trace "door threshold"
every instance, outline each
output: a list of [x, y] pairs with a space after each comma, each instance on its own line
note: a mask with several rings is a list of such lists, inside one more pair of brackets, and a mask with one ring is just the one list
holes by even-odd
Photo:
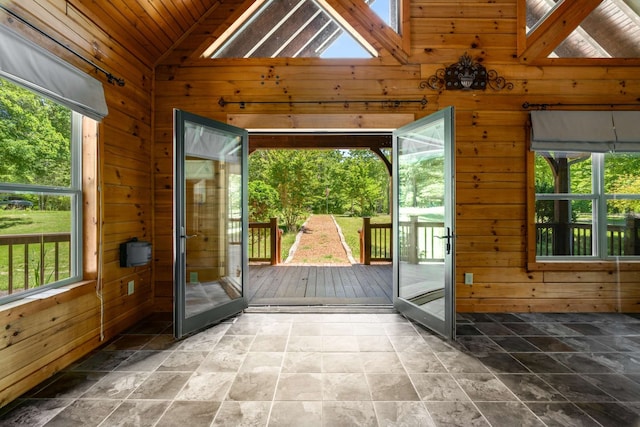
[[361, 313], [366, 314], [396, 314], [397, 312], [393, 306], [389, 304], [373, 305], [359, 305], [353, 304], [351, 305], [250, 305], [243, 311], [246, 313], [289, 313], [293, 314], [300, 313], [350, 313], [357, 314]]

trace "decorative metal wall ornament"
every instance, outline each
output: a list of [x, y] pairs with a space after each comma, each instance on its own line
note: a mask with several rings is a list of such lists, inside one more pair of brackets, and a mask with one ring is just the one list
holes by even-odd
[[425, 81], [421, 81], [419, 85], [421, 89], [429, 88], [435, 90], [485, 90], [488, 86], [497, 91], [504, 89], [510, 90], [514, 87], [513, 83], [507, 81], [494, 70], [488, 70], [478, 62], [473, 60], [467, 52], [459, 58], [459, 62], [451, 65], [445, 69], [438, 69], [435, 74], [431, 76]]

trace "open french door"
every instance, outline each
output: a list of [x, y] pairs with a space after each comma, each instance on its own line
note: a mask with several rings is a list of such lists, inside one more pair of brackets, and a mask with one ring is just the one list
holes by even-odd
[[174, 110], [174, 335], [178, 338], [240, 312], [247, 306], [243, 291], [247, 273], [247, 228], [248, 134], [246, 130], [238, 128], [179, 110]]
[[393, 229], [394, 307], [409, 318], [449, 339], [455, 339], [455, 225], [454, 108], [449, 107], [394, 131], [393, 154]]

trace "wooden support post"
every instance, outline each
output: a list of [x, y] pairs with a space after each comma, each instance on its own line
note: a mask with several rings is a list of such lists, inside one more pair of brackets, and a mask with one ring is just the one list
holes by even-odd
[[277, 218], [270, 218], [270, 251], [271, 265], [277, 265], [279, 262], [279, 251], [280, 253], [279, 244], [279, 233], [278, 222]]
[[363, 217], [363, 233], [362, 237], [364, 241], [363, 248], [362, 252], [364, 252], [364, 260], [363, 265], [370, 265], [371, 263], [371, 217]]

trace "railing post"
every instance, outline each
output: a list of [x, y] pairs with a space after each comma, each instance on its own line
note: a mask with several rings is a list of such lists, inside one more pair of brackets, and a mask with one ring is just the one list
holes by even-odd
[[640, 240], [638, 237], [640, 218], [639, 218], [632, 214], [628, 214], [626, 218], [626, 227], [624, 239], [624, 255], [627, 256], [632, 255], [636, 255], [640, 254]]
[[271, 265], [278, 265], [278, 256], [279, 252], [278, 247], [278, 231], [279, 231], [277, 218], [270, 218], [270, 256], [271, 260], [270, 261]]
[[418, 243], [418, 216], [410, 216], [409, 241], [409, 245], [408, 247], [409, 251], [408, 255], [410, 264], [418, 264], [418, 250], [419, 252]]
[[363, 246], [361, 250], [361, 258], [364, 252], [364, 256], [363, 263], [365, 265], [370, 265], [371, 263], [371, 217], [363, 217], [363, 229], [362, 238], [364, 242]]

